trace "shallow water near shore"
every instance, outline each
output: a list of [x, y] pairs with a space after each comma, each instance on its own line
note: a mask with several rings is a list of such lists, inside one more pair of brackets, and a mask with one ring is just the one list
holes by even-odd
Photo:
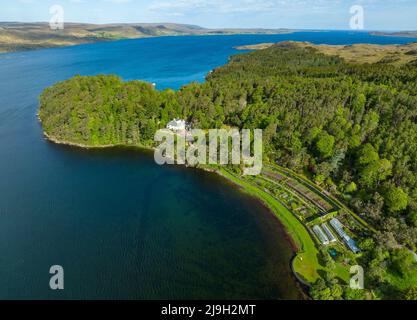
[[[256, 299], [299, 299], [303, 296], [289, 266], [293, 251], [282, 226], [265, 207], [219, 176], [199, 170], [174, 166], [156, 166], [151, 152], [122, 148], [87, 150], [53, 144], [45, 140], [37, 118], [38, 96], [46, 87], [75, 75], [118, 74], [125, 80], [140, 79], [157, 83], [158, 89], [171, 88], [176, 89], [192, 81], [202, 81], [209, 71], [227, 62], [229, 56], [239, 52], [232, 48], [241, 45], [288, 40], [310, 41], [317, 43], [344, 44], [365, 42], [386, 44], [411, 42], [411, 38], [376, 37], [361, 33], [339, 32], [301, 32], [296, 34], [193, 37], [172, 37], [121, 41], [0, 55], [0, 298], [95, 299], [184, 299], [213, 298]], [[57, 292], [49, 289], [49, 267], [62, 264], [65, 272], [65, 290]]]

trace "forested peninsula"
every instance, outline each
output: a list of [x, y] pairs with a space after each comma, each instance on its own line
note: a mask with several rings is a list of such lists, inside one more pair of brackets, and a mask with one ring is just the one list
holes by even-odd
[[[417, 240], [417, 58], [399, 66], [389, 59], [382, 59], [376, 63], [351, 63], [338, 56], [325, 54], [311, 46], [305, 46], [294, 43], [280, 43], [258, 51], [233, 56], [228, 64], [215, 70], [207, 76], [206, 82], [189, 84], [177, 91], [170, 90], [158, 91], [150, 84], [139, 81], [124, 82], [116, 76], [75, 77], [46, 89], [41, 96], [39, 115], [45, 134], [53, 141], [89, 147], [124, 145], [153, 147], [154, 133], [175, 118], [187, 119], [195, 128], [205, 129], [231, 127], [250, 129], [263, 128], [265, 172], [263, 176], [250, 180], [239, 177], [239, 168], [224, 168], [224, 175], [233, 175], [232, 179], [281, 213], [277, 213], [298, 246], [305, 259], [294, 261], [295, 273], [310, 286], [310, 295], [316, 299], [382, 299], [386, 298], [417, 299], [417, 269], [415, 255]], [[357, 241], [362, 253], [354, 254], [339, 246], [333, 247], [338, 255], [331, 255], [308, 230], [317, 220], [323, 218], [320, 210], [337, 206], [341, 221]], [[353, 290], [349, 288], [348, 266], [359, 263], [365, 270], [365, 290]], [[278, 190], [281, 176], [291, 179], [296, 192], [284, 197], [287, 187]], [[320, 196], [322, 200], [312, 200], [312, 196], [303, 197], [302, 186]], [[308, 203], [319, 203], [317, 212]], [[297, 219], [284, 216], [291, 211]]]

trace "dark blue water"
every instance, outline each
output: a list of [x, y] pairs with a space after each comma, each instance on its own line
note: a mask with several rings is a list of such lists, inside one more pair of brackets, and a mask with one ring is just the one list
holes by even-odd
[[[202, 81], [209, 71], [227, 62], [229, 56], [237, 52], [233, 46], [288, 40], [298, 40], [333, 44], [370, 43], [405, 43], [414, 39], [370, 36], [365, 33], [334, 32], [316, 33], [301, 32], [287, 35], [265, 35], [174, 37], [132, 40], [0, 55], [0, 298], [248, 298], [275, 298], [294, 299], [301, 298], [300, 290], [291, 274], [289, 266], [292, 250], [280, 225], [264, 207], [217, 176], [185, 168], [156, 166], [150, 153], [121, 149], [87, 151], [54, 145], [45, 141], [36, 117], [39, 93], [46, 87], [77, 74], [87, 75], [116, 73], [125, 79], [140, 79], [157, 83], [158, 88], [177, 88], [192, 81]], [[56, 264], [63, 265], [65, 272], [65, 291], [54, 292], [49, 289], [49, 267]]]

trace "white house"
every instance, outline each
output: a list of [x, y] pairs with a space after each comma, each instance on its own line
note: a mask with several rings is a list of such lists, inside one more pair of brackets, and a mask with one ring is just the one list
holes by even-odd
[[177, 119], [175, 119], [168, 123], [167, 128], [168, 129], [174, 131], [185, 131], [187, 128], [187, 124], [185, 120]]

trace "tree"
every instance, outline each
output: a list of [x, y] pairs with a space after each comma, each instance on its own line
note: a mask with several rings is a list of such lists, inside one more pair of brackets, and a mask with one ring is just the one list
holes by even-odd
[[384, 206], [384, 198], [377, 192], [376, 191], [373, 195], [371, 200], [367, 202], [365, 206], [365, 210], [368, 216], [374, 221], [375, 221], [379, 222], [381, 218], [382, 214], [382, 210]]
[[358, 166], [363, 167], [371, 163], [373, 163], [380, 160], [378, 159], [380, 159], [378, 154], [374, 147], [373, 147], [369, 142], [362, 147], [358, 153], [358, 155], [357, 162]]
[[311, 297], [315, 300], [334, 300], [331, 288], [327, 286], [325, 281], [324, 280], [320, 278], [312, 285], [310, 289], [310, 293]]
[[333, 278], [327, 281], [320, 278], [310, 287], [310, 293], [311, 297], [315, 300], [341, 300], [343, 293], [343, 289], [340, 285], [337, 280]]
[[408, 216], [408, 219], [411, 224], [415, 227], [417, 227], [417, 211], [411, 211]]
[[355, 182], [352, 182], [345, 187], [345, 192], [348, 193], [352, 193], [356, 192], [357, 188], [357, 186]]
[[333, 150], [335, 141], [335, 138], [331, 135], [324, 131], [318, 135], [316, 143], [316, 150], [321, 158], [328, 158], [333, 154]]
[[398, 212], [402, 211], [407, 208], [408, 204], [408, 195], [404, 192], [402, 188], [398, 187], [390, 187], [386, 192], [384, 197], [386, 205], [391, 212]]
[[403, 277], [407, 275], [412, 271], [415, 266], [415, 262], [413, 254], [406, 249], [404, 248], [400, 248], [402, 249], [394, 249], [391, 255], [391, 268], [397, 273]]
[[380, 159], [369, 162], [365, 159], [359, 160], [364, 164], [363, 168], [359, 171], [359, 180], [362, 185], [369, 188], [375, 188], [379, 182], [386, 180], [389, 175], [390, 177], [392, 170], [392, 166], [391, 162], [385, 159], [379, 160]]
[[417, 300], [417, 286], [415, 286], [408, 289], [404, 292], [403, 299], [406, 300]]
[[359, 242], [359, 247], [363, 250], [367, 251], [371, 251], [375, 247], [375, 243], [373, 239], [371, 238], [364, 238], [366, 239], [361, 239]]
[[343, 295], [346, 300], [366, 300], [365, 290], [359, 290], [348, 288], [347, 288], [344, 293], [344, 295]]

